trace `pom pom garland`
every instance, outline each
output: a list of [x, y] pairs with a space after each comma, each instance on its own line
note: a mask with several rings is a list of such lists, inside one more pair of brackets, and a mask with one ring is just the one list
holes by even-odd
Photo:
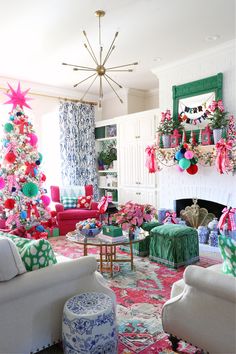
[[189, 150], [185, 152], [184, 157], [187, 159], [191, 160], [193, 158], [194, 154], [192, 151]]
[[46, 195], [41, 195], [40, 199], [41, 199], [45, 207], [46, 207], [50, 204], [51, 200], [50, 197], [49, 197]]
[[186, 169], [187, 173], [189, 173], [191, 175], [193, 175], [197, 173], [198, 171], [198, 166], [195, 164], [191, 165], [190, 166], [187, 170]]
[[177, 160], [181, 160], [184, 156], [182, 152], [181, 151], [177, 151], [175, 154], [176, 161]]
[[195, 156], [194, 158], [194, 152], [191, 150], [187, 150], [188, 148], [188, 144], [184, 143], [185, 144], [181, 145], [180, 150], [175, 153], [175, 158], [178, 162], [177, 169], [179, 172], [183, 172], [185, 170], [191, 175], [193, 175], [197, 173], [198, 171], [198, 166], [196, 165], [198, 160]]
[[191, 165], [191, 163], [188, 159], [184, 158], [182, 158], [179, 162], [179, 166], [183, 169], [185, 170], [186, 169]]

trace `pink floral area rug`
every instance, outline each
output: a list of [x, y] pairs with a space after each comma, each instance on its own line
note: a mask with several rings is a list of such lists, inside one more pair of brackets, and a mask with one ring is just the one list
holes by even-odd
[[[177, 270], [168, 268], [163, 265], [149, 261], [148, 257], [134, 257], [135, 270], [131, 272], [129, 263], [120, 264], [114, 270], [114, 275], [112, 279], [108, 276], [106, 278], [110, 286], [116, 294], [117, 302], [117, 312], [119, 336], [119, 354], [131, 354], [135, 353], [144, 354], [172, 354], [171, 346], [166, 334], [163, 332], [161, 320], [161, 312], [163, 304], [170, 298], [170, 292], [173, 283], [182, 278], [185, 267], [182, 267]], [[83, 250], [82, 246], [74, 244], [63, 237], [58, 237], [49, 239], [56, 254], [65, 256], [73, 259], [83, 256]], [[196, 348], [180, 341], [178, 353], [196, 353]], [[220, 262], [216, 260], [202, 257], [197, 264], [203, 267], [207, 267]], [[90, 254], [97, 254], [97, 248], [90, 248]], [[120, 254], [124, 257], [126, 253], [120, 250]]]

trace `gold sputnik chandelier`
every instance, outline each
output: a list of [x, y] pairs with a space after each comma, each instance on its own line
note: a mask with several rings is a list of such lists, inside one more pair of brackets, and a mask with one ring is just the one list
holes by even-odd
[[114, 72], [132, 72], [132, 69], [125, 67], [133, 66], [139, 64], [136, 62], [117, 66], [109, 67], [105, 67], [108, 60], [115, 48], [114, 44], [119, 32], [116, 32], [112, 42], [105, 56], [103, 56], [103, 48], [101, 38], [101, 17], [105, 17], [105, 11], [101, 10], [97, 10], [94, 14], [98, 17], [99, 23], [99, 59], [96, 57], [91, 45], [87, 36], [86, 31], [82, 31], [85, 37], [86, 42], [84, 45], [95, 64], [95, 67], [90, 67], [70, 64], [66, 63], [62, 63], [62, 65], [72, 66], [74, 71], [86, 71], [92, 74], [73, 86], [76, 87], [87, 80], [92, 79], [92, 81], [87, 89], [81, 98], [81, 102], [82, 101], [98, 77], [100, 82], [99, 89], [99, 95], [98, 104], [99, 108], [101, 108], [103, 96], [103, 85], [102, 78], [104, 78], [122, 104], [123, 102], [114, 87], [113, 83], [120, 88], [123, 87], [107, 74]]

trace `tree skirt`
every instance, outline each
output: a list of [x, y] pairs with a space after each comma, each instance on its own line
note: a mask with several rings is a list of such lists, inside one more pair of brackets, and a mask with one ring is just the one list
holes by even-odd
[[[115, 270], [113, 278], [107, 277], [108, 284], [116, 294], [117, 302], [117, 313], [119, 336], [119, 354], [131, 354], [135, 353], [144, 354], [169, 354], [174, 353], [171, 349], [167, 336], [163, 331], [161, 321], [161, 312], [163, 304], [170, 298], [171, 287], [174, 282], [182, 278], [185, 267], [177, 269], [171, 269], [158, 263], [150, 262], [148, 258], [135, 257], [134, 261], [135, 267], [135, 271], [130, 271], [130, 264], [126, 263], [121, 264]], [[83, 256], [83, 247], [66, 240], [65, 237], [54, 238], [49, 239], [57, 255], [62, 255], [73, 259]], [[196, 348], [180, 341], [178, 353], [196, 353]], [[219, 261], [202, 257], [197, 264], [203, 267], [207, 267], [214, 264], [219, 263]], [[89, 254], [97, 254], [97, 248], [90, 248]], [[119, 251], [125, 257], [125, 252]]]

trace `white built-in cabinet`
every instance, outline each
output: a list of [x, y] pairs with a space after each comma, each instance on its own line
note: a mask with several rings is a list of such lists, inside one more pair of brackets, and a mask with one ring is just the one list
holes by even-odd
[[120, 205], [130, 200], [142, 204], [149, 203], [157, 207], [157, 174], [150, 174], [145, 166], [146, 158], [145, 150], [147, 146], [153, 144], [155, 140], [159, 110], [155, 109], [155, 110], [140, 112], [119, 117], [112, 120], [102, 122], [101, 120], [97, 126], [111, 124], [111, 121], [116, 123], [118, 132], [117, 136], [118, 174], [118, 201]]

